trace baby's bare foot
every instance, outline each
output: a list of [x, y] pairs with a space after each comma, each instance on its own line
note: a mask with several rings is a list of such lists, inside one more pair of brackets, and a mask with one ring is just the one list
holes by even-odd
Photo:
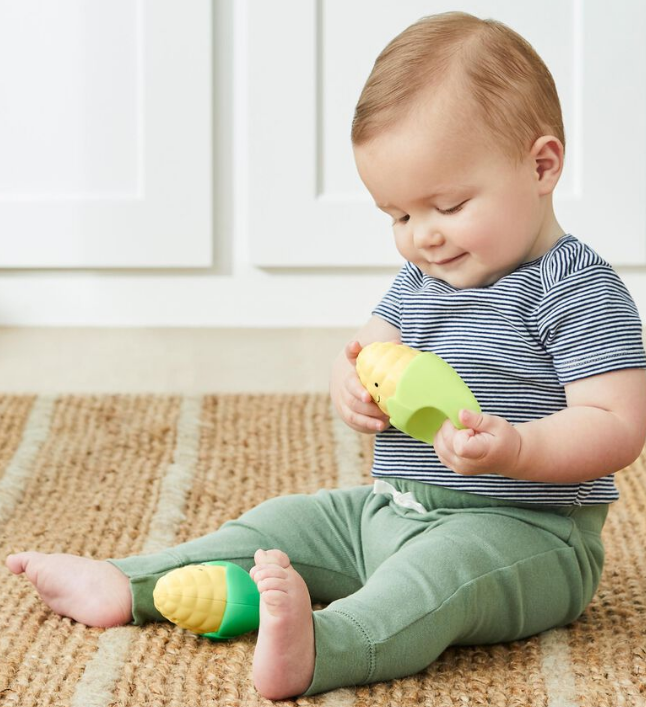
[[115, 566], [107, 562], [94, 560], [67, 554], [46, 554], [35, 552], [24, 552], [17, 554], [9, 555], [6, 560], [7, 567], [15, 574], [24, 574], [35, 587], [44, 602], [55, 612], [89, 626], [108, 627], [125, 624], [132, 620], [131, 597], [128, 578]]
[[304, 580], [293, 568], [287, 555], [279, 550], [258, 550], [254, 557], [256, 564], [250, 572], [260, 591], [260, 626], [253, 664], [254, 683], [261, 696], [271, 700], [284, 699], [302, 694], [311, 684], [314, 671], [315, 649], [311, 602], [308, 590]]

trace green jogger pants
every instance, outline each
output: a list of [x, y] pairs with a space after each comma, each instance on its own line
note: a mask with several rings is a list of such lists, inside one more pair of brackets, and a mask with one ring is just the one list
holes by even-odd
[[450, 645], [488, 644], [519, 639], [573, 621], [583, 612], [597, 588], [603, 564], [603, 549], [600, 534], [609, 506], [541, 506], [508, 502], [412, 481], [388, 479], [401, 492], [411, 491], [426, 512], [400, 507], [388, 495], [374, 494], [371, 486], [280, 497], [264, 502], [234, 521], [228, 522], [215, 532], [155, 554], [110, 561], [129, 577], [133, 598], [134, 624], [163, 619], [153, 605], [152, 594], [157, 578], [179, 566], [211, 560], [228, 560], [250, 570], [256, 549], [283, 549], [307, 583], [312, 599], [330, 604], [314, 614], [316, 653], [315, 671], [308, 695], [344, 686], [357, 685], [406, 676], [424, 669]]

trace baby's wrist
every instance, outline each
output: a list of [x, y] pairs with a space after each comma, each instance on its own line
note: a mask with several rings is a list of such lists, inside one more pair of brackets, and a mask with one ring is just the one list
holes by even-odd
[[536, 448], [531, 430], [524, 423], [518, 425], [512, 426], [515, 433], [515, 447], [510, 459], [510, 470], [509, 477], [521, 480], [533, 480], [536, 470], [541, 467], [543, 455], [540, 450]]

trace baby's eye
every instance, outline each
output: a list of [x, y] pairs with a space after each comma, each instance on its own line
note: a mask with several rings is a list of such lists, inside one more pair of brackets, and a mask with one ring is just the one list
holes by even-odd
[[461, 210], [461, 209], [464, 205], [467, 202], [465, 201], [455, 206], [445, 210], [439, 209], [438, 210], [441, 214], [448, 215], [456, 213]]

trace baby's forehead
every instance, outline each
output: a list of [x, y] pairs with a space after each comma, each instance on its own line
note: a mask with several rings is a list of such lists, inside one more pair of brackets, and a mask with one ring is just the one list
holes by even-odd
[[509, 156], [518, 154], [518, 145], [514, 136], [509, 135], [507, 140], [493, 130], [485, 116], [487, 108], [480, 105], [466, 83], [461, 81], [459, 75], [455, 75], [440, 84], [424, 87], [412, 98], [407, 106], [400, 106], [374, 135], [375, 140], [385, 135], [397, 133], [403, 144], [415, 140], [416, 150], [422, 146], [435, 147], [441, 154], [457, 156], [466, 153], [478, 152], [483, 148]]
[[440, 165], [446, 176], [446, 184], [442, 181], [437, 190], [452, 188], [454, 183], [465, 170], [457, 166], [469, 159], [476, 159], [485, 150], [494, 150], [496, 139], [488, 128], [479, 121], [468, 108], [460, 107], [458, 100], [451, 102], [441, 100], [425, 99], [390, 126], [375, 135], [374, 144], [383, 149], [383, 154], [389, 154], [395, 157], [402, 156], [412, 165], [421, 162]]
[[379, 209], [392, 213], [428, 203], [450, 206], [503, 180], [508, 180], [517, 167], [502, 149], [491, 146], [472, 131], [452, 130], [433, 132], [423, 120], [399, 124], [375, 137], [371, 144], [355, 147], [356, 160], [360, 175]]

